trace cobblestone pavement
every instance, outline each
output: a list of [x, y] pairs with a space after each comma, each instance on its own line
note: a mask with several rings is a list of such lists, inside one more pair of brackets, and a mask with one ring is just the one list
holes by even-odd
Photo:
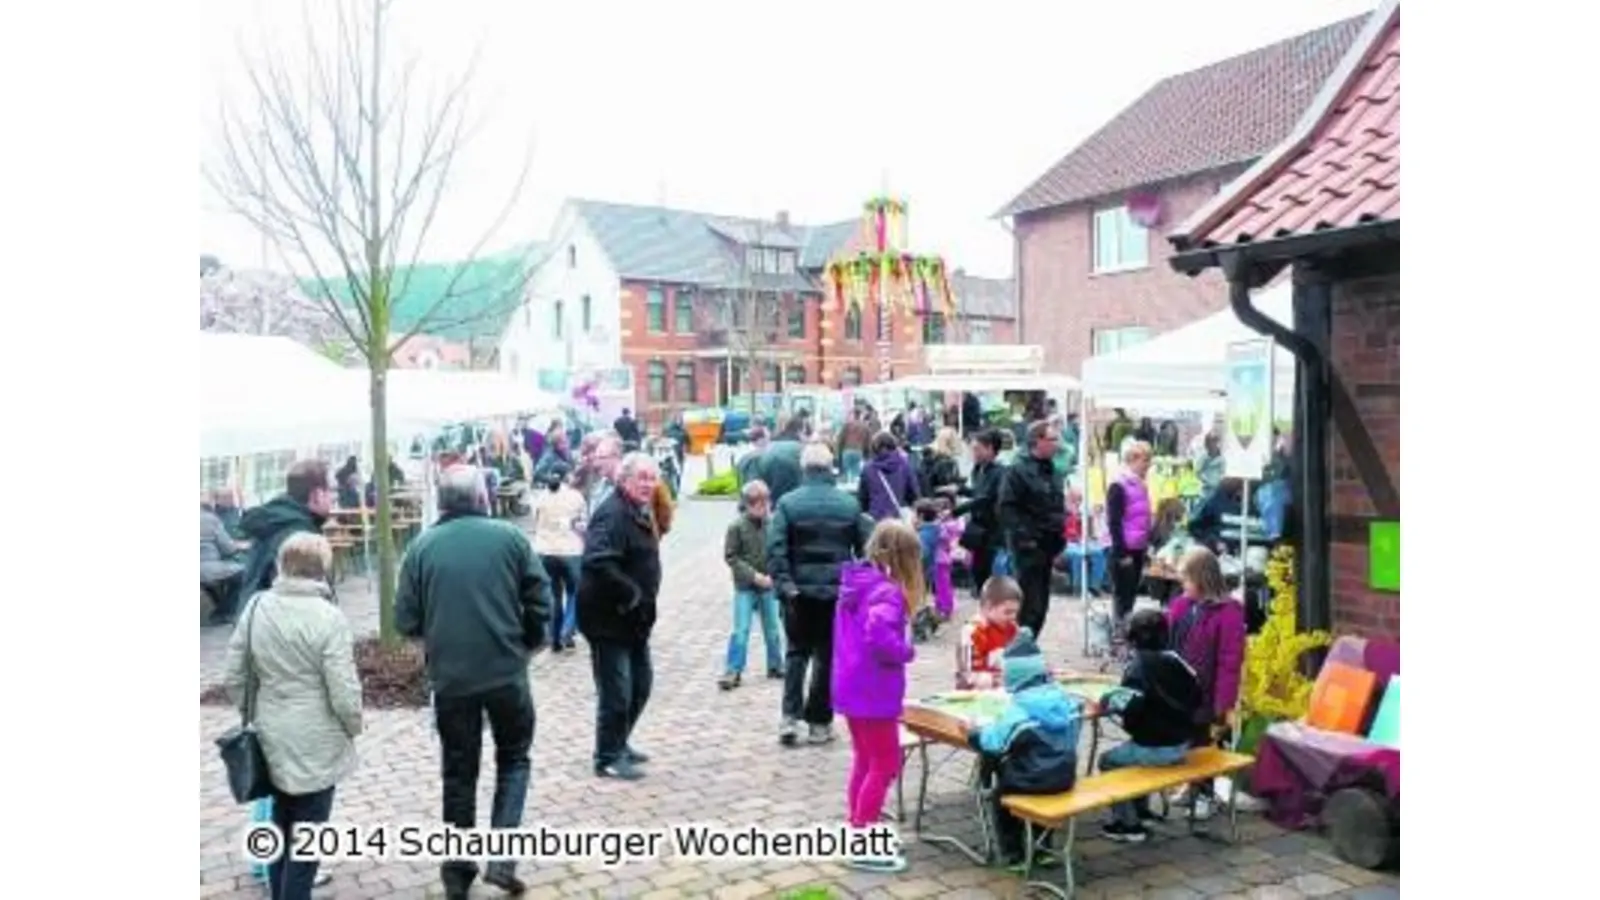
[[[721, 557], [722, 531], [734, 508], [711, 500], [684, 504], [663, 550], [667, 571], [653, 646], [656, 674], [654, 695], [636, 736], [636, 745], [653, 756], [647, 779], [632, 784], [598, 780], [590, 772], [593, 690], [586, 653], [540, 655], [532, 665], [538, 721], [527, 824], [637, 826], [697, 821], [781, 827], [841, 819], [849, 752], [846, 737], [821, 748], [782, 749], [776, 742], [780, 687], [760, 677], [760, 628], [750, 639], [756, 676], [731, 693], [717, 691], [729, 624], [729, 580]], [[1201, 841], [1172, 824], [1146, 846], [1119, 846], [1094, 838], [1079, 841], [1080, 898], [1311, 897], [1381, 898], [1398, 895], [1398, 878], [1345, 865], [1318, 836], [1282, 832], [1255, 816], [1244, 815], [1237, 846]], [[918, 842], [906, 831], [910, 870], [898, 876], [863, 875], [832, 864], [692, 862], [670, 858], [608, 870], [592, 864], [521, 865], [532, 897], [733, 898], [776, 897], [795, 887], [828, 886], [838, 898], [1022, 897], [1016, 877], [978, 867], [951, 851]], [[369, 711], [359, 744], [361, 766], [336, 792], [335, 820], [365, 824], [438, 821], [440, 789], [436, 748], [425, 711]], [[246, 813], [232, 802], [211, 740], [233, 720], [230, 711], [200, 709], [200, 897], [258, 897], [265, 893], [251, 881], [238, 844]], [[341, 899], [442, 897], [433, 864], [335, 863], [332, 883], [316, 895]], [[962, 834], [976, 844], [977, 828], [957, 786], [965, 773], [957, 761], [939, 768], [930, 787], [929, 829]], [[953, 639], [948, 628], [930, 645], [919, 648], [910, 690], [925, 693], [948, 686]], [[1076, 604], [1058, 597], [1045, 631], [1050, 658], [1073, 660], [1081, 643]], [[359, 577], [341, 586], [341, 599], [359, 633], [376, 629], [375, 602]], [[215, 681], [227, 635], [220, 628], [202, 631], [201, 684]], [[492, 784], [492, 748], [486, 740], [479, 810], [486, 816]], [[495, 898], [501, 892], [479, 884], [474, 898]]]

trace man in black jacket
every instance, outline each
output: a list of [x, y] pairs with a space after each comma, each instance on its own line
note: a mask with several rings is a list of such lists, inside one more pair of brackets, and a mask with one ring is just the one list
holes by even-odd
[[649, 761], [647, 756], [632, 748], [630, 738], [652, 691], [653, 671], [649, 641], [657, 613], [657, 598], [662, 576], [658, 539], [652, 524], [650, 504], [659, 476], [656, 462], [644, 453], [631, 453], [622, 459], [616, 473], [616, 488], [599, 504], [587, 527], [577, 599], [578, 628], [588, 643], [598, 699], [593, 763], [596, 776], [636, 780], [644, 775], [638, 766]]
[[[530, 752], [536, 720], [528, 673], [529, 657], [544, 644], [551, 605], [548, 576], [526, 537], [514, 524], [488, 516], [479, 468], [459, 465], [441, 473], [438, 493], [441, 519], [416, 539], [401, 562], [395, 615], [399, 633], [423, 639], [442, 758], [444, 820], [460, 829], [476, 828], [476, 799], [484, 719], [488, 719], [495, 745], [495, 787], [490, 816], [490, 828], [520, 828], [531, 774]], [[448, 900], [465, 899], [479, 871], [476, 862], [450, 859], [440, 867]], [[516, 876], [514, 859], [490, 861], [483, 880], [512, 894], [526, 889]]]
[[[810, 443], [801, 451], [802, 484], [778, 502], [767, 530], [767, 561], [782, 607], [787, 643], [780, 743], [788, 747], [798, 744], [801, 720], [809, 726], [807, 738], [811, 744], [825, 744], [833, 739], [830, 686], [834, 614], [842, 565], [861, 555], [872, 526], [855, 498], [836, 487], [831, 450], [823, 443]], [[806, 684], [808, 664], [810, 668], [809, 692]]]
[[966, 493], [969, 497], [955, 507], [952, 516], [969, 516], [959, 543], [971, 553], [970, 570], [973, 582], [973, 597], [978, 598], [992, 571], [996, 551], [1002, 546], [1002, 537], [997, 514], [997, 505], [1001, 481], [1006, 469], [997, 459], [1002, 439], [997, 429], [983, 429], [974, 435], [971, 446], [974, 461]]
[[1060, 439], [1059, 429], [1047, 420], [1033, 422], [1026, 431], [1026, 454], [1015, 459], [1002, 478], [997, 508], [999, 525], [1019, 584], [1023, 592], [1023, 605], [1017, 621], [1041, 636], [1048, 610], [1053, 559], [1065, 548], [1065, 509], [1064, 476], [1057, 471], [1053, 461]]

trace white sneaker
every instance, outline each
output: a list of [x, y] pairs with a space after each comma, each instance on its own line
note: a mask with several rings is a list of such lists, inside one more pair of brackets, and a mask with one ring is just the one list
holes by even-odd
[[1200, 795], [1193, 798], [1192, 819], [1199, 821], [1207, 821], [1214, 815], [1214, 801], [1210, 796]]

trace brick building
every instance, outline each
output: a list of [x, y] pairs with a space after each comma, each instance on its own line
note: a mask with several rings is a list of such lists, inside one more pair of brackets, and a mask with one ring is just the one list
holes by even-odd
[[664, 208], [571, 199], [564, 207], [548, 242], [550, 257], [530, 281], [529, 301], [501, 338], [501, 367], [520, 377], [526, 369], [556, 362], [559, 367], [626, 367], [632, 370], [639, 415], [652, 424], [685, 407], [722, 404], [731, 395], [782, 390], [793, 385], [849, 386], [921, 372], [923, 345], [948, 341], [1004, 343], [1016, 340], [1013, 283], [952, 273], [958, 313], [953, 322], [936, 312], [926, 315], [894, 312], [880, 321], [877, 309], [843, 310], [827, 294], [820, 275], [830, 260], [855, 254], [863, 246], [859, 219], [817, 226], [794, 223], [784, 212], [767, 221]]
[[[1297, 356], [1296, 489], [1302, 531], [1301, 620], [1305, 625], [1398, 640], [1400, 605], [1397, 564], [1385, 575], [1383, 561], [1398, 555], [1398, 539], [1388, 533], [1400, 520], [1400, 17], [1398, 0], [1392, 0], [1372, 15], [1289, 137], [1171, 235], [1173, 269], [1192, 274], [1217, 270], [1228, 282], [1232, 305], [1243, 322], [1272, 337]], [[1286, 267], [1293, 268], [1293, 330], [1277, 325], [1251, 308], [1247, 291], [1277, 276]]]
[[1187, 73], [1166, 77], [1015, 197], [999, 214], [1013, 218], [1020, 297], [1020, 342], [1044, 345], [1048, 371], [1079, 375], [1084, 358], [1131, 345], [1221, 310], [1228, 303], [1224, 280], [1214, 272], [1193, 278], [1178, 277], [1162, 263], [1167, 251], [1158, 233], [1191, 216], [1264, 153], [1282, 141], [1350, 45], [1366, 16], [1339, 22]]

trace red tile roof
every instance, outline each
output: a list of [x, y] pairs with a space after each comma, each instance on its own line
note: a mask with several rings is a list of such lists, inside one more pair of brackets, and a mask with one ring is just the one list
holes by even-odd
[[1343, 21], [1161, 81], [1086, 140], [1009, 203], [998, 215], [1006, 216], [1062, 206], [1254, 160], [1284, 140], [1355, 39], [1368, 15]]
[[1291, 138], [1189, 220], [1169, 238], [1180, 250], [1258, 241], [1382, 221], [1398, 221], [1400, 214], [1400, 29], [1398, 0], [1393, 0], [1376, 17]]

